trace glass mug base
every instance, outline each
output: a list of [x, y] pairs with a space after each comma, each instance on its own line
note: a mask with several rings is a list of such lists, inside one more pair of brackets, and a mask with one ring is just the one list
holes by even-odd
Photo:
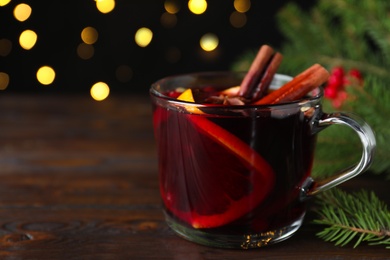
[[302, 224], [305, 214], [302, 214], [297, 220], [286, 226], [281, 228], [260, 233], [244, 233], [241, 235], [231, 235], [211, 234], [207, 232], [187, 227], [179, 223], [165, 212], [165, 218], [168, 225], [176, 234], [185, 239], [205, 246], [222, 248], [239, 249], [250, 249], [259, 248], [274, 244], [285, 240], [289, 238], [299, 229]]

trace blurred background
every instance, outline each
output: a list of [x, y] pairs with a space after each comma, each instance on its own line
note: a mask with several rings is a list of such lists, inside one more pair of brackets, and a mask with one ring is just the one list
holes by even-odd
[[277, 48], [284, 39], [277, 28], [274, 16], [288, 1], [218, 0], [209, 1], [201, 0], [76, 0], [65, 1], [55, 0], [48, 1], [26, 0], [0, 0], [0, 90], [6, 92], [31, 92], [35, 93], [62, 92], [76, 92], [88, 95], [97, 100], [106, 98], [108, 94], [135, 93], [148, 93], [150, 84], [162, 77], [175, 74], [211, 70], [229, 70], [234, 62], [248, 52], [255, 52], [263, 44], [269, 44]]

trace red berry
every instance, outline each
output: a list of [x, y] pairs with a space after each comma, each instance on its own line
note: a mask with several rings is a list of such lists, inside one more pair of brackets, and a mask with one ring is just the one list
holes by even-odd
[[361, 80], [363, 79], [362, 76], [361, 72], [359, 70], [355, 69], [351, 69], [348, 74], [357, 79]]
[[334, 67], [331, 72], [331, 74], [338, 78], [341, 78], [339, 79], [343, 78], [344, 74], [344, 70], [343, 67], [339, 66], [335, 67]]
[[325, 88], [324, 93], [325, 97], [330, 99], [334, 99], [337, 95], [337, 91], [338, 92], [336, 88], [332, 87], [332, 85], [329, 85]]
[[330, 75], [330, 76], [328, 80], [328, 85], [331, 86], [331, 87], [336, 89], [341, 87], [343, 83], [343, 79], [338, 77], [334, 75]]
[[338, 91], [336, 96], [333, 100], [332, 103], [333, 107], [337, 108], [341, 107], [344, 102], [348, 97], [348, 93], [345, 91]]
[[344, 70], [343, 68], [338, 66], [339, 67], [334, 67], [331, 72], [331, 74], [328, 81], [328, 85], [334, 87], [332, 88], [338, 89], [342, 88], [344, 84]]
[[363, 79], [362, 75], [360, 71], [356, 69], [351, 69], [348, 74], [348, 76], [346, 80], [346, 84], [352, 84], [363, 85]]

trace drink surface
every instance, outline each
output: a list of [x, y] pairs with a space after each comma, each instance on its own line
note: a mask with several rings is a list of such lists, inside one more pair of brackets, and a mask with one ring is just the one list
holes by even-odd
[[[314, 113], [306, 113], [299, 106], [280, 109], [243, 109], [221, 110], [205, 109], [203, 113], [191, 113], [181, 110], [168, 109], [155, 105], [154, 110], [155, 135], [158, 141], [160, 189], [166, 212], [173, 219], [186, 226], [220, 234], [259, 233], [277, 229], [289, 224], [305, 213], [304, 205], [298, 200], [300, 184], [309, 176], [311, 170], [315, 141], [310, 128], [310, 122]], [[231, 137], [228, 145], [220, 142], [208, 133], [218, 128], [221, 133]], [[260, 158], [267, 164], [267, 169], [263, 170], [251, 163], [249, 157]], [[175, 98], [180, 94], [171, 92], [166, 94]], [[245, 144], [235, 146], [235, 142]]]

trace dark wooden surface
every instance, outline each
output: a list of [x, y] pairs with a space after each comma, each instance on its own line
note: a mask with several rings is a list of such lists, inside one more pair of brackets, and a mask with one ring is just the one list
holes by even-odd
[[[161, 211], [158, 184], [156, 152], [151, 121], [151, 108], [148, 97], [130, 96], [112, 97], [102, 102], [93, 101], [90, 97], [64, 95], [46, 96], [5, 94], [0, 95], [0, 259], [195, 259], [390, 259], [390, 252], [383, 247], [362, 245], [355, 249], [350, 246], [340, 248], [316, 238], [315, 234], [321, 228], [311, 223], [314, 214], [309, 213], [300, 231], [287, 241], [266, 248], [245, 251], [218, 249], [197, 245], [177, 237], [166, 225]], [[385, 202], [390, 203], [389, 183], [366, 174], [343, 186], [351, 190], [363, 188], [373, 189]]]

